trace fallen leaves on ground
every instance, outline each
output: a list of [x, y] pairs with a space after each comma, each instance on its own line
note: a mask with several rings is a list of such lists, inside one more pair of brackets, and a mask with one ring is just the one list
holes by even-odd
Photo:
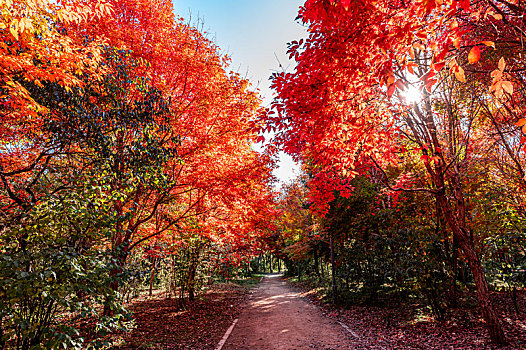
[[227, 284], [216, 284], [210, 287], [193, 302], [186, 302], [186, 309], [182, 308], [178, 300], [168, 298], [163, 294], [158, 295], [151, 299], [134, 301], [130, 307], [134, 315], [136, 326], [135, 330], [128, 334], [123, 334], [120, 346], [113, 348], [114, 350], [137, 349], [175, 349], [179, 350], [188, 349], [197, 350], [214, 349], [228, 328], [239, 313], [241, 305], [247, 294], [248, 288], [229, 283]]
[[509, 345], [499, 346], [491, 343], [483, 320], [476, 304], [473, 292], [465, 292], [460, 300], [460, 307], [449, 311], [444, 321], [437, 321], [423, 305], [400, 302], [389, 302], [381, 306], [363, 306], [353, 305], [342, 308], [335, 307], [323, 301], [319, 290], [313, 290], [305, 283], [294, 283], [295, 287], [303, 291], [302, 295], [322, 308], [327, 316], [337, 319], [345, 324], [361, 338], [361, 342], [367, 344], [367, 349], [452, 349], [456, 350], [487, 349], [500, 349], [505, 350], [526, 349], [526, 290], [518, 292], [519, 315], [515, 310], [508, 294], [504, 293], [492, 293], [493, 300], [503, 321], [503, 326], [509, 341]]

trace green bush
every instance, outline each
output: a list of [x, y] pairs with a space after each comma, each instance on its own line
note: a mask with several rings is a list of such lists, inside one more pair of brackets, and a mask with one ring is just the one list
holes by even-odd
[[[117, 295], [109, 286], [112, 278], [125, 278], [123, 274], [112, 277], [110, 272], [114, 267], [114, 259], [102, 245], [113, 222], [91, 198], [98, 192], [96, 188], [69, 193], [61, 197], [56, 195], [41, 202], [19, 224], [10, 226], [0, 238], [0, 348], [15, 349], [73, 349], [100, 348], [106, 344], [99, 339], [111, 331], [126, 328], [130, 317], [117, 302]], [[102, 305], [106, 305], [113, 310], [113, 316], [100, 316]], [[82, 325], [88, 321], [90, 325], [89, 332], [82, 331]]]

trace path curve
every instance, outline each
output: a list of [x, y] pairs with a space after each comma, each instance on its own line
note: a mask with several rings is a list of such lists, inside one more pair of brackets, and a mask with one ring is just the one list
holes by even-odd
[[302, 298], [298, 292], [293, 291], [280, 275], [268, 275], [262, 281], [241, 313], [238, 321], [222, 350], [288, 350], [321, 349], [325, 350], [348, 349], [361, 349], [356, 339], [336, 321], [323, 316], [320, 310]]

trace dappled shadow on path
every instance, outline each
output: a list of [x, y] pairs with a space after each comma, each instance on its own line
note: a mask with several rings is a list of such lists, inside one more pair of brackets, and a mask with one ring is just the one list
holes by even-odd
[[318, 309], [304, 300], [299, 294], [291, 289], [281, 276], [266, 276], [263, 282], [253, 296], [240, 316], [239, 320], [223, 350], [259, 350], [270, 349], [274, 350], [307, 349], [350, 349], [355, 348], [344, 330], [334, 321], [322, 316]]

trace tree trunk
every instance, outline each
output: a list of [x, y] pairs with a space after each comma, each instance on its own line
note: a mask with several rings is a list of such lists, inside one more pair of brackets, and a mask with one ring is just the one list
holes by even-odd
[[457, 257], [458, 253], [458, 249], [455, 241], [453, 242], [452, 259], [452, 277], [451, 284], [452, 282], [451, 289], [451, 307], [453, 308], [457, 308], [458, 304], [457, 299], [458, 299], [457, 284], [456, 279], [457, 281], [458, 265], [458, 259]]
[[[117, 292], [120, 286], [118, 281], [117, 276], [122, 273], [124, 265], [125, 265], [127, 257], [127, 253], [126, 248], [122, 248], [119, 252], [118, 248], [114, 250], [116, 255], [117, 255], [116, 260], [116, 266], [110, 270], [110, 275], [112, 278], [109, 284], [109, 286], [113, 291]], [[106, 298], [106, 302], [104, 303], [103, 314], [106, 316], [112, 316], [115, 314], [114, 310], [110, 306], [110, 300]]]
[[482, 266], [481, 262], [476, 252], [472, 238], [465, 226], [460, 224], [465, 223], [465, 209], [460, 201], [455, 209], [456, 216], [453, 214], [453, 210], [447, 200], [444, 193], [437, 195], [437, 199], [441, 205], [444, 215], [449, 227], [453, 231], [454, 239], [458, 244], [467, 260], [475, 280], [477, 295], [483, 317], [486, 323], [491, 340], [496, 343], [501, 344], [506, 343], [506, 338], [498, 316], [492, 304], [490, 296], [488, 284]]
[[151, 297], [153, 293], [153, 288], [154, 280], [156, 272], [157, 266], [157, 258], [153, 258], [153, 264], [151, 272], [150, 282], [149, 289], [149, 296]]
[[194, 301], [195, 299], [195, 279], [199, 261], [199, 258], [200, 252], [197, 248], [193, 255], [192, 253], [190, 264], [187, 282], [187, 286], [188, 296], [190, 301]]
[[316, 248], [314, 251], [315, 273], [319, 280], [321, 276], [320, 275], [319, 260], [318, 251]]
[[336, 281], [336, 271], [335, 260], [334, 245], [334, 241], [331, 232], [330, 239], [330, 246], [331, 262], [332, 282], [332, 300], [333, 304], [335, 303], [336, 299], [337, 288]]
[[170, 287], [171, 289], [170, 294], [170, 298], [173, 292], [173, 297], [175, 300], [176, 296], [176, 284], [175, 265], [175, 256], [173, 255], [171, 255], [170, 260]]
[[518, 301], [518, 295], [516, 286], [513, 286], [510, 292], [510, 296], [514, 307], [515, 312], [518, 316], [520, 313], [520, 311]]
[[502, 344], [506, 342], [506, 338], [504, 333], [498, 316], [493, 306], [490, 295], [488, 285], [482, 266], [481, 262], [474, 248], [472, 240], [461, 240], [459, 244], [464, 253], [474, 277], [475, 282], [477, 289], [477, 294], [484, 320], [486, 321], [487, 326], [491, 339], [496, 343]]

